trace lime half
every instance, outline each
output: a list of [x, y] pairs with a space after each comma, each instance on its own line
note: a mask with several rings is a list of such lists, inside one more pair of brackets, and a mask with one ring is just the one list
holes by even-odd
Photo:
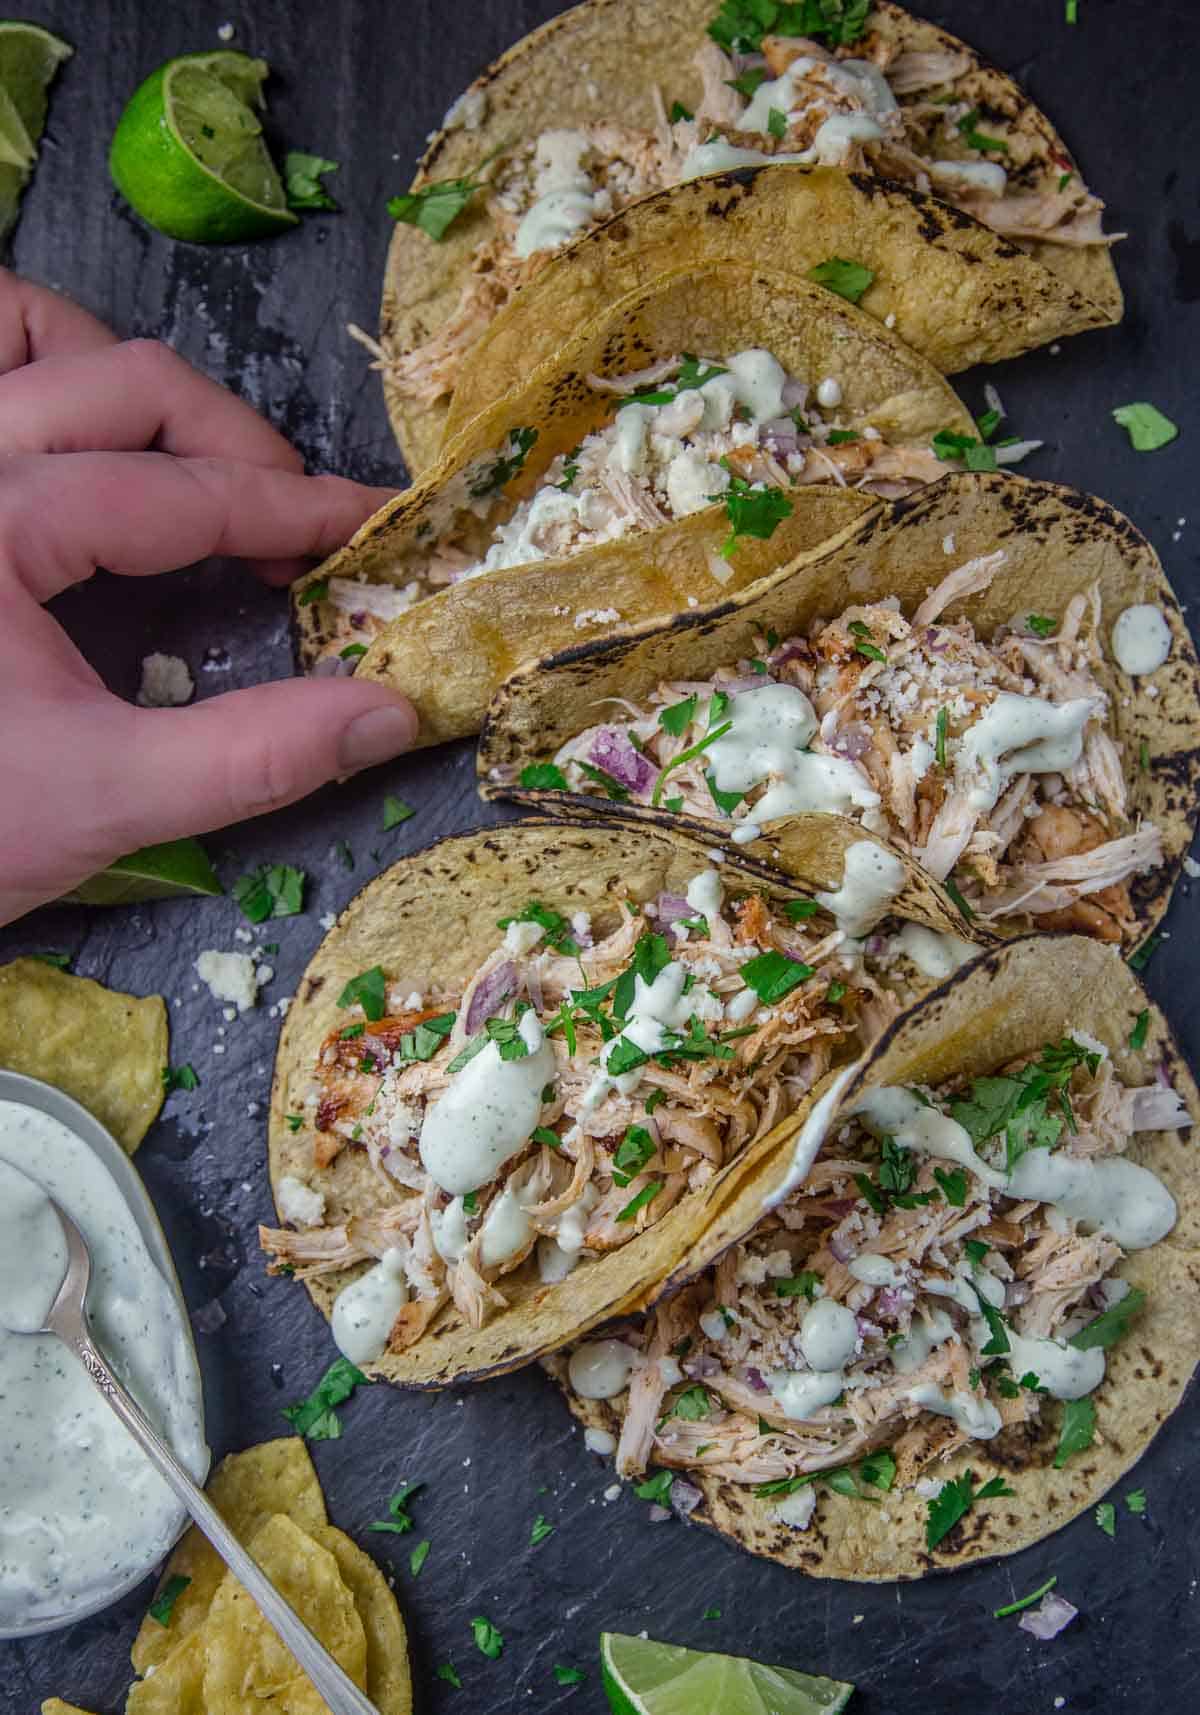
[[853, 1685], [782, 1668], [765, 1666], [740, 1657], [695, 1651], [642, 1638], [606, 1633], [601, 1635], [602, 1674], [611, 1709], [618, 1715], [753, 1715], [835, 1715], [844, 1708], [854, 1689]]
[[198, 242], [241, 242], [271, 235], [297, 223], [298, 217], [287, 208], [284, 188], [264, 143], [257, 113], [263, 106], [261, 87], [270, 70], [265, 62], [236, 52], [221, 51], [174, 58], [145, 80], [130, 99], [118, 123], [110, 153], [110, 170], [116, 186], [145, 221], [169, 236]]
[[36, 165], [38, 143], [43, 132], [47, 108], [48, 88], [60, 64], [74, 52], [70, 45], [37, 26], [17, 22], [0, 22], [0, 238], [4, 237], [16, 222], [20, 197]]

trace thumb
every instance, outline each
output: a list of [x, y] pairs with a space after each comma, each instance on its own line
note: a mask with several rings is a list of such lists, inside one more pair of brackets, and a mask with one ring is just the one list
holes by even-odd
[[122, 850], [219, 828], [292, 803], [330, 780], [391, 759], [410, 748], [417, 738], [418, 720], [409, 701], [386, 687], [363, 680], [284, 680], [230, 692], [186, 709], [134, 711], [133, 752], [137, 765], [110, 780], [111, 814], [121, 833]]

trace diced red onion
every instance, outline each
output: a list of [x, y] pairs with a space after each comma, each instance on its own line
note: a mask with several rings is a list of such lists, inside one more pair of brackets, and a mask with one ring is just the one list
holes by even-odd
[[1028, 1610], [1022, 1614], [1018, 1623], [1018, 1627], [1042, 1641], [1048, 1641], [1055, 1638], [1077, 1617], [1079, 1610], [1063, 1597], [1052, 1591], [1047, 1593], [1037, 1608]]
[[782, 404], [789, 410], [799, 409], [803, 411], [807, 401], [809, 389], [807, 384], [790, 376], [785, 382], [781, 391]]
[[518, 985], [516, 967], [512, 961], [505, 961], [496, 967], [476, 988], [472, 996], [465, 1023], [465, 1029], [468, 1035], [473, 1035], [488, 1018], [492, 1017], [502, 1003], [516, 993]]
[[857, 1253], [856, 1248], [845, 1236], [835, 1234], [830, 1237], [828, 1243], [830, 1251], [837, 1261], [844, 1264], [853, 1259]]
[[743, 1366], [742, 1375], [746, 1382], [757, 1392], [767, 1393], [769, 1390], [760, 1370], [752, 1366]]
[[866, 754], [873, 742], [870, 729], [864, 723], [852, 722], [844, 726], [839, 727], [829, 742], [829, 748], [834, 754], [850, 760], [856, 760]]
[[763, 674], [753, 673], [719, 680], [719, 689], [726, 694], [733, 695], [760, 687], [770, 681]]
[[931, 653], [939, 654], [944, 653], [949, 646], [951, 640], [948, 635], [944, 636], [940, 631], [933, 627], [928, 627], [925, 632], [924, 641]]
[[866, 947], [868, 954], [872, 956], [880, 956], [886, 951], [888, 939], [885, 935], [875, 934], [868, 937]]
[[771, 453], [787, 456], [800, 450], [801, 444], [801, 436], [792, 421], [786, 418], [773, 421], [765, 425], [763, 433], [766, 446]]
[[748, 54], [735, 51], [730, 54], [735, 77], [740, 76], [746, 69], [766, 68], [766, 58], [760, 54]]
[[876, 1314], [888, 1321], [897, 1320], [903, 1309], [912, 1302], [912, 1294], [905, 1289], [890, 1286], [882, 1289], [876, 1299]]
[[1031, 1289], [1027, 1282], [1015, 1281], [1006, 1282], [1004, 1303], [1005, 1309], [1020, 1306], [1029, 1300]]
[[321, 678], [352, 676], [359, 657], [345, 659], [335, 656], [325, 656], [314, 665], [311, 676]]
[[676, 1513], [685, 1518], [689, 1516], [703, 1500], [702, 1490], [677, 1476], [672, 1485], [670, 1493], [671, 1507]]
[[828, 1214], [840, 1220], [850, 1213], [856, 1206], [856, 1199], [849, 1198], [823, 1200], [821, 1207]]
[[658, 776], [658, 770], [650, 760], [638, 752], [627, 735], [618, 729], [601, 726], [592, 742], [588, 760], [630, 791], [641, 794], [651, 790]]
[[864, 1341], [873, 1338], [883, 1337], [883, 1330], [879, 1325], [859, 1313], [856, 1317], [856, 1325], [858, 1334]]
[[768, 657], [768, 664], [774, 668], [779, 668], [794, 659], [807, 658], [811, 652], [808, 642], [801, 638], [791, 638], [787, 640]]
[[668, 924], [696, 915], [685, 896], [663, 892], [658, 895], [655, 904], [655, 913], [661, 924]]
[[660, 1506], [656, 1503], [649, 1508], [648, 1516], [650, 1521], [655, 1523], [668, 1521], [672, 1516], [671, 1509]]
[[534, 963], [527, 966], [525, 974], [525, 985], [532, 1005], [535, 1011], [540, 1014], [544, 1007], [544, 995], [540, 972]]

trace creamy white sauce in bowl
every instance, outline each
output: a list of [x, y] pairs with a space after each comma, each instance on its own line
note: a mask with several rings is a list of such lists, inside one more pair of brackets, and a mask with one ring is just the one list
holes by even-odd
[[58, 1223], [30, 1179], [56, 1198], [79, 1225], [91, 1248], [93, 1269], [88, 1305], [94, 1336], [111, 1364], [198, 1482], [208, 1470], [200, 1377], [187, 1316], [167, 1245], [140, 1176], [115, 1141], [80, 1105], [38, 1080], [0, 1071], [0, 1637], [16, 1639], [75, 1623], [111, 1605], [136, 1587], [169, 1551], [187, 1523], [186, 1514], [100, 1396], [73, 1355], [54, 1337], [9, 1331], [39, 1325], [61, 1281], [65, 1252]]

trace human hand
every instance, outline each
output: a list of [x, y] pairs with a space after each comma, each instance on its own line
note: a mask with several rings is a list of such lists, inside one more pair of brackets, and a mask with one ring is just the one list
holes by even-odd
[[345, 542], [388, 495], [340, 478], [304, 476], [300, 455], [256, 413], [156, 341], [123, 341], [77, 306], [0, 269], [0, 789], [0, 923], [10, 921], [139, 847], [217, 828], [292, 802], [331, 779], [389, 759], [412, 745], [418, 724], [410, 703], [381, 685], [349, 679], [286, 680], [233, 691], [182, 709], [141, 709], [113, 697], [42, 604], [102, 566], [119, 575], [146, 576], [216, 555], [244, 558], [271, 584], [287, 583], [304, 569], [305, 556], [323, 555]]

